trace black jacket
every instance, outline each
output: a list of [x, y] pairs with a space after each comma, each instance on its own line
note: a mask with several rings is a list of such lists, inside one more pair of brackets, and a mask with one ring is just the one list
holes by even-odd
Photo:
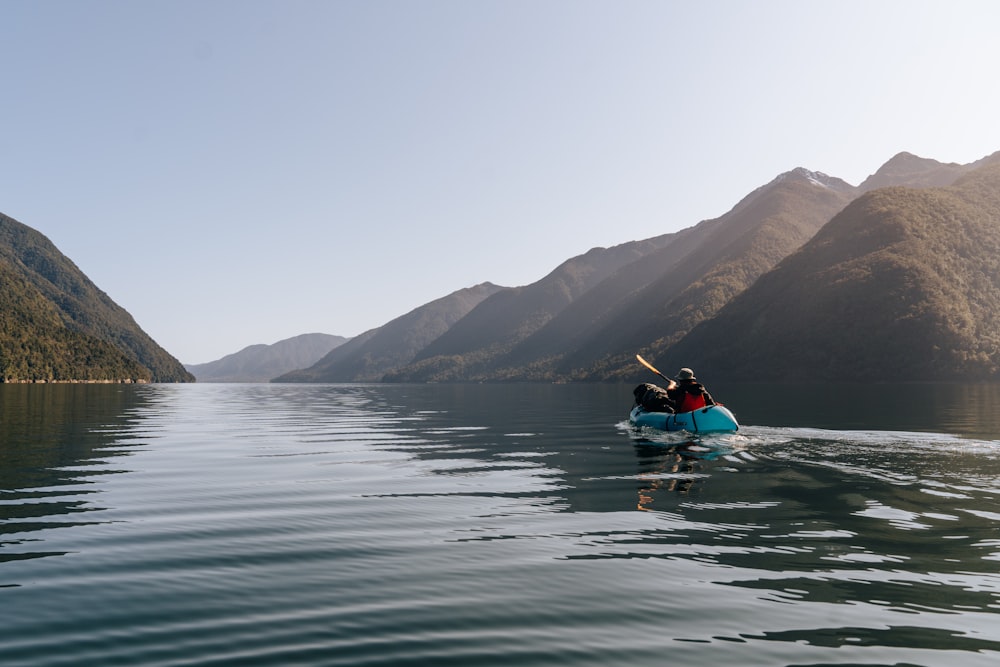
[[675, 406], [681, 405], [683, 399], [683, 395], [686, 393], [696, 396], [700, 394], [704, 397], [706, 405], [714, 405], [715, 401], [706, 389], [700, 383], [693, 379], [678, 381], [676, 385], [666, 393]]

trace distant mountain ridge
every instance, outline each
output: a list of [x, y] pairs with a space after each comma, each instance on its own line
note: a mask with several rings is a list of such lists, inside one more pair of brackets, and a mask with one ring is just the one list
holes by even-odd
[[189, 382], [195, 380], [178, 361], [157, 344], [139, 327], [128, 313], [97, 287], [41, 233], [0, 213], [0, 382], [46, 382], [69, 381], [109, 382]]
[[[396, 321], [368, 332], [337, 349], [314, 367], [284, 376], [281, 381], [514, 381], [627, 380], [638, 374], [633, 356], [638, 351], [669, 364], [699, 361], [719, 370], [724, 362], [698, 350], [705, 333], [728, 312], [727, 305], [761, 296], [755, 285], [772, 284], [774, 272], [792, 281], [783, 261], [809, 245], [830, 222], [859, 198], [888, 207], [905, 206], [906, 198], [890, 191], [914, 193], [962, 182], [967, 192], [973, 182], [989, 193], [992, 181], [976, 172], [996, 161], [998, 153], [967, 165], [946, 164], [900, 152], [857, 187], [831, 176], [802, 168], [786, 172], [752, 192], [725, 215], [661, 237], [593, 251], [566, 261], [542, 280], [524, 287], [499, 289], [449, 324], [422, 332], [420, 345], [409, 328]], [[973, 359], [962, 367], [978, 376], [992, 376], [988, 351], [971, 346]], [[943, 204], [943, 196], [932, 192], [924, 202], [947, 216], [959, 215]], [[1000, 212], [990, 212], [986, 195], [976, 204], [966, 196], [966, 203], [987, 218]], [[803, 315], [787, 310], [771, 324], [778, 327]], [[803, 358], [800, 374], [808, 377], [816, 358]], [[754, 363], [747, 362], [740, 373], [717, 372], [746, 379]], [[733, 338], [752, 338], [731, 324], [726, 331]], [[942, 331], [932, 328], [906, 330], [913, 337]], [[753, 349], [743, 347], [740, 353], [748, 360], [761, 361]], [[975, 232], [976, 242], [990, 248], [989, 236]], [[992, 295], [992, 283], [982, 277], [982, 289]], [[972, 311], [988, 322], [989, 308]], [[942, 300], [930, 300], [930, 309], [944, 309]], [[928, 300], [927, 294], [915, 290], [911, 298]], [[858, 276], [847, 272], [846, 282], [858, 281]], [[971, 338], [958, 338], [965, 345], [971, 345]], [[949, 237], [938, 239], [948, 249]], [[388, 354], [398, 347], [406, 354]]]
[[348, 341], [345, 337], [321, 333], [309, 333], [278, 341], [273, 344], [255, 344], [215, 361], [201, 364], [185, 364], [186, 369], [195, 376], [198, 382], [266, 382], [273, 378], [291, 371], [311, 366], [333, 349]]
[[965, 173], [982, 165], [989, 157], [966, 166], [955, 163], [942, 163], [932, 159], [922, 158], [907, 152], [902, 152], [896, 155], [865, 180], [858, 188], [862, 193], [885, 187], [904, 186], [916, 188], [940, 187], [949, 186]]
[[363, 333], [331, 351], [311, 367], [290, 372], [275, 378], [272, 382], [378, 382], [392, 368], [409, 363], [418, 352], [452, 326], [485, 298], [506, 288], [489, 283], [483, 283], [469, 288], [464, 288], [417, 308], [377, 329]]

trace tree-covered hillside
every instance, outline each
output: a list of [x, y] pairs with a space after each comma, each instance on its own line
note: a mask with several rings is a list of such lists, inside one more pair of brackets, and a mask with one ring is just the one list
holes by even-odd
[[973, 170], [949, 188], [918, 189], [895, 187], [872, 191], [853, 202], [801, 249], [729, 304], [717, 317], [697, 328], [664, 355], [665, 363], [697, 366], [701, 374], [736, 379], [855, 380], [983, 380], [1000, 378], [1000, 164]]
[[160, 382], [193, 381], [193, 377], [171, 356], [143, 332], [129, 314], [100, 290], [42, 234], [0, 213], [0, 370], [3, 381], [147, 381]]
[[123, 353], [110, 343], [68, 328], [64, 325], [55, 306], [21, 276], [0, 259], [0, 352], [0, 381], [45, 381], [73, 379], [87, 381], [106, 381], [117, 380], [150, 381], [151, 372]]

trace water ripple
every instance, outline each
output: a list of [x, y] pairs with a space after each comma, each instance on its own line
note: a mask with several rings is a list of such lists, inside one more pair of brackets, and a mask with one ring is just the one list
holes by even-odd
[[[995, 444], [929, 434], [745, 427], [739, 435], [706, 439], [633, 433], [621, 428], [620, 410], [606, 410], [607, 388], [560, 388], [205, 385], [135, 387], [130, 394], [103, 394], [104, 408], [88, 403], [89, 429], [56, 432], [37, 449], [9, 451], [0, 504], [0, 660], [5, 666], [118, 665], [663, 665], [942, 664], [988, 665], [1000, 658], [1000, 539], [1000, 461]], [[554, 413], [552, 401], [570, 391], [575, 411]]]

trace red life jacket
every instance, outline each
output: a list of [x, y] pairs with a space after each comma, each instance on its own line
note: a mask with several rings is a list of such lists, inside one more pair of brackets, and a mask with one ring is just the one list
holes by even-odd
[[705, 407], [707, 404], [703, 395], [703, 392], [699, 390], [695, 395], [686, 390], [683, 390], [680, 400], [677, 405], [676, 412], [680, 413], [685, 412], [690, 412]]

